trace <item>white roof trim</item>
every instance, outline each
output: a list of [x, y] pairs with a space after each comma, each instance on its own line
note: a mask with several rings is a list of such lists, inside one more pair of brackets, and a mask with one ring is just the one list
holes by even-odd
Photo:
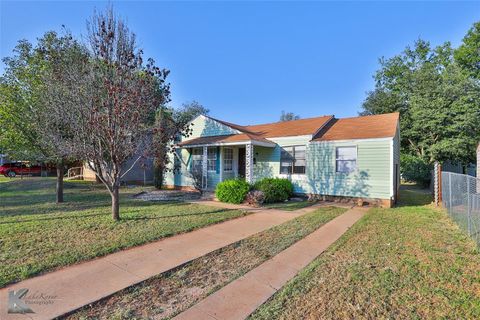
[[309, 134], [307, 135], [297, 135], [287, 136], [273, 137], [269, 137], [265, 139], [272, 140], [285, 140], [289, 139], [296, 138], [312, 139], [313, 135]]
[[217, 146], [234, 146], [251, 144], [253, 145], [267, 147], [275, 147], [277, 143], [262, 142], [264, 141], [247, 140], [249, 141], [231, 142], [221, 142], [215, 143], [199, 144], [195, 144], [183, 146], [176, 146], [176, 148], [184, 148], [182, 149], [189, 148], [193, 148], [207, 146], [212, 146], [210, 147]]
[[311, 143], [321, 143], [325, 144], [330, 143], [340, 143], [338, 142], [345, 143], [353, 142], [372, 141], [389, 141], [394, 139], [394, 137], [387, 137], [383, 138], [372, 138], [352, 139], [336, 140], [316, 141], [312, 140]]

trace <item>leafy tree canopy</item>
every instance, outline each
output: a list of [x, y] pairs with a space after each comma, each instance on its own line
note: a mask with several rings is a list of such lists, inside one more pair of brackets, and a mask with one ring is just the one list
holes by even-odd
[[286, 112], [282, 110], [281, 116], [280, 117], [280, 121], [287, 121], [296, 120], [300, 119], [300, 116], [295, 114], [292, 112]]
[[472, 75], [472, 76], [480, 80], [480, 21], [474, 24], [467, 34], [463, 39], [462, 44], [455, 51], [454, 56], [459, 65]]
[[480, 84], [454, 59], [454, 51], [448, 42], [433, 49], [428, 42], [423, 40], [417, 40], [413, 47], [408, 47], [400, 54], [388, 59], [380, 58], [380, 68], [376, 73], [374, 77], [376, 81], [375, 89], [368, 93], [363, 105], [363, 115], [393, 112], [401, 112], [401, 140], [402, 152], [415, 155], [430, 163], [436, 160], [441, 161], [449, 160], [464, 163], [469, 163], [475, 159], [475, 147], [480, 137]]

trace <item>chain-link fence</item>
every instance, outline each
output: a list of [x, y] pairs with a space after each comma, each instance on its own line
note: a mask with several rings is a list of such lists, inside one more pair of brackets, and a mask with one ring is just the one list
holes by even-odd
[[447, 210], [450, 217], [476, 241], [476, 242], [480, 247], [480, 179], [467, 175], [448, 172], [442, 172], [441, 180], [442, 192], [442, 201], [444, 206]]

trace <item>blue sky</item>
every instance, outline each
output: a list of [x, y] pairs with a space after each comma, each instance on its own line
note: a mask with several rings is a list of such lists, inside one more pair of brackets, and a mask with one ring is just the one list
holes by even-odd
[[[359, 112], [366, 92], [374, 87], [372, 76], [378, 67], [378, 57], [397, 54], [420, 37], [436, 45], [449, 40], [456, 47], [475, 20], [480, 20], [480, 2], [239, 2], [131, 2], [113, 2], [114, 8], [136, 34], [146, 56], [154, 57], [158, 65], [171, 70], [172, 106], [195, 99], [210, 109], [212, 116], [240, 124], [248, 124], [277, 121], [282, 110], [293, 111], [303, 118], [334, 113], [337, 117], [354, 116]], [[85, 22], [95, 9], [105, 9], [106, 2], [75, 2], [69, 1], [39, 2], [12, 2], [0, 0], [0, 57], [9, 56], [17, 41], [23, 38], [33, 41], [47, 30], [60, 30], [63, 23], [76, 35], [85, 35]]]

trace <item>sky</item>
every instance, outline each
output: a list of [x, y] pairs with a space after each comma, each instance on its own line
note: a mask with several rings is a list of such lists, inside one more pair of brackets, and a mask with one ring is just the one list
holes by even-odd
[[[373, 75], [379, 66], [378, 59], [383, 56], [387, 58], [399, 53], [420, 38], [430, 41], [433, 46], [448, 41], [457, 47], [473, 22], [480, 20], [480, 2], [226, 2], [208, 2], [112, 1], [115, 12], [127, 21], [130, 29], [136, 33], [140, 47], [144, 50], [145, 56], [154, 58], [158, 66], [171, 70], [169, 78], [172, 90], [172, 106], [177, 107], [194, 99], [211, 110], [211, 116], [243, 125], [278, 121], [282, 110], [293, 112], [304, 118], [332, 114], [338, 117], [357, 116], [367, 91], [374, 89]], [[2, 58], [10, 55], [18, 40], [25, 39], [33, 42], [47, 30], [60, 30], [64, 24], [75, 36], [84, 37], [86, 33], [86, 21], [95, 9], [104, 10], [108, 3], [85, 1], [21, 2], [0, 0], [0, 54]], [[2, 63], [0, 73], [5, 69]]]

